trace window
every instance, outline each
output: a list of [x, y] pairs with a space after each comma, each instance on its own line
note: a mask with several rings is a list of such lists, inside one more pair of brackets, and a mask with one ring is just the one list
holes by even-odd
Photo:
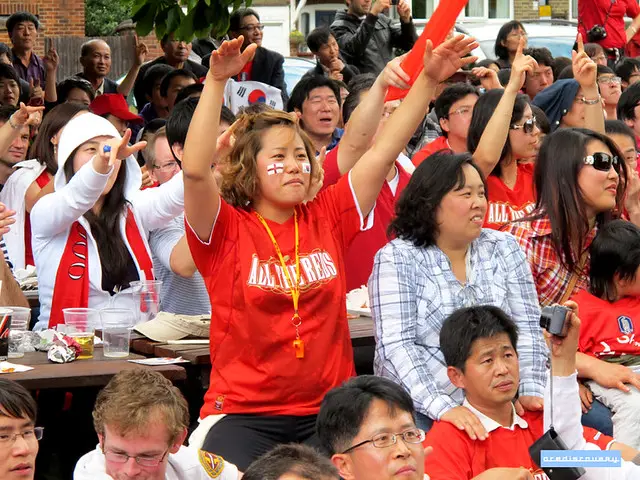
[[[502, 19], [510, 19], [512, 9], [511, 5], [514, 0], [470, 0], [463, 11], [463, 18]], [[446, 2], [446, 0], [412, 0], [412, 10], [414, 18], [423, 19], [429, 18], [437, 6], [439, 2]]]

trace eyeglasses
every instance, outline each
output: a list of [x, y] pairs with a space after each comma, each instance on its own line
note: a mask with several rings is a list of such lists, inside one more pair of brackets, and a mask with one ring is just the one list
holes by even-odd
[[514, 124], [510, 126], [510, 129], [515, 130], [517, 130], [522, 129], [525, 134], [529, 134], [533, 133], [534, 127], [538, 127], [537, 119], [534, 115], [533, 117], [527, 120], [521, 125]]
[[128, 462], [130, 458], [133, 458], [138, 465], [146, 467], [157, 467], [165, 458], [169, 451], [168, 448], [163, 454], [154, 456], [131, 456], [125, 453], [119, 453], [106, 450], [102, 446], [102, 449], [106, 459], [111, 462], [120, 464], [124, 464]]
[[472, 107], [461, 107], [451, 112], [449, 112], [448, 116], [456, 115], [465, 116], [472, 114], [473, 110]]
[[598, 83], [604, 84], [608, 84], [612, 83], [617, 84], [621, 84], [622, 78], [617, 76], [612, 76], [614, 77], [602, 77], [598, 79]]
[[508, 37], [519, 38], [523, 37], [527, 39], [528, 35], [526, 32], [518, 31], [512, 31], [507, 35]]
[[262, 31], [264, 30], [265, 26], [261, 24], [257, 24], [259, 25], [248, 25], [240, 28], [241, 31], [245, 31], [252, 32], [257, 30]]
[[344, 454], [349, 453], [355, 449], [368, 443], [372, 443], [375, 448], [385, 448], [393, 445], [397, 443], [398, 437], [401, 437], [406, 444], [418, 444], [425, 440], [425, 433], [422, 429], [414, 428], [415, 429], [410, 429], [398, 434], [382, 433], [376, 435], [370, 439], [359, 443], [349, 448], [341, 453]]
[[178, 165], [177, 162], [170, 162], [160, 166], [158, 165], [154, 165], [152, 169], [157, 170], [163, 172], [168, 172], [172, 171], [176, 169]]
[[595, 169], [601, 171], [607, 172], [613, 167], [617, 172], [619, 169], [619, 165], [620, 165], [618, 157], [602, 152], [598, 152], [587, 156], [582, 161], [587, 165], [591, 165]]
[[592, 60], [596, 62], [601, 61], [606, 61], [608, 57], [603, 54], [602, 54], [594, 57], [592, 57]]
[[22, 436], [25, 441], [42, 440], [44, 427], [35, 427], [33, 428], [19, 433], [9, 434], [0, 434], [0, 445], [7, 447], [14, 444], [18, 437], [18, 436]]

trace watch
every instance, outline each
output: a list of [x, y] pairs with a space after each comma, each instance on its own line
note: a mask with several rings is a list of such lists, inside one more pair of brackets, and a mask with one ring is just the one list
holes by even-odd
[[596, 99], [589, 100], [584, 96], [582, 96], [580, 100], [581, 102], [582, 103], [586, 105], [595, 105], [601, 102], [601, 97], [599, 94]]

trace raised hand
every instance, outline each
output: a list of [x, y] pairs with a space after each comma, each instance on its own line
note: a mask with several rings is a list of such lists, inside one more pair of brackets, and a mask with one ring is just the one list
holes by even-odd
[[215, 81], [221, 81], [225, 82], [230, 78], [238, 74], [242, 69], [254, 56], [257, 44], [250, 44], [242, 53], [241, 50], [244, 40], [242, 35], [235, 39], [224, 41], [220, 47], [212, 52], [210, 59], [210, 69], [208, 75]]
[[320, 170], [320, 176], [314, 179], [312, 178], [307, 195], [304, 201], [305, 203], [313, 200], [316, 196], [318, 192], [322, 189], [324, 178], [324, 173], [323, 166], [326, 156], [326, 147], [321, 147], [320, 153], [316, 159], [317, 160], [317, 164]]
[[371, 6], [370, 13], [373, 15], [377, 16], [385, 10], [391, 7], [391, 0], [376, 0], [372, 7]]
[[47, 72], [52, 72], [56, 71], [59, 65], [59, 57], [55, 48], [51, 47], [47, 53], [43, 58], [43, 60]]
[[30, 98], [37, 98], [44, 99], [45, 93], [43, 89], [40, 85], [40, 83], [39, 79], [35, 79], [34, 81], [33, 77], [30, 81], [30, 87], [31, 93]]
[[586, 54], [581, 34], [579, 34], [577, 41], [577, 52], [572, 50], [572, 67], [575, 80], [579, 82], [580, 86], [584, 89], [595, 88], [597, 87], [597, 64]]
[[409, 75], [401, 68], [401, 63], [408, 54], [403, 55], [395, 58], [388, 62], [384, 69], [380, 74], [385, 88], [394, 87], [401, 89], [407, 89], [411, 87], [409, 83], [411, 79]]
[[532, 73], [538, 66], [537, 61], [530, 56], [522, 54], [525, 47], [526, 40], [521, 36], [511, 69], [511, 75], [506, 90], [509, 90], [513, 92], [517, 92], [521, 90], [525, 81], [527, 73]]
[[15, 217], [16, 212], [10, 209], [0, 202], [0, 239], [2, 236], [10, 231], [10, 225], [14, 224], [16, 220], [15, 221]]
[[139, 67], [145, 62], [148, 52], [148, 48], [144, 42], [140, 42], [139, 38], [136, 34], [134, 37], [134, 65]]
[[399, 0], [397, 7], [397, 11], [401, 21], [404, 23], [408, 23], [411, 18], [411, 8], [409, 3], [405, 0]]
[[122, 160], [145, 148], [148, 142], [144, 141], [138, 142], [132, 145], [128, 145], [132, 134], [130, 129], [127, 129], [124, 135], [120, 141], [115, 140], [117, 141], [116, 156], [117, 159]]
[[35, 125], [39, 125], [42, 115], [42, 111], [44, 110], [44, 106], [27, 106], [21, 102], [19, 110], [12, 114], [11, 119], [11, 123], [16, 126]]
[[476, 61], [478, 57], [472, 56], [466, 57], [470, 52], [479, 46], [475, 38], [458, 35], [443, 43], [434, 49], [432, 43], [428, 39], [423, 60], [424, 64], [424, 75], [434, 83], [437, 84], [446, 80], [462, 67], [470, 64]]
[[483, 67], [476, 67], [471, 70], [471, 73], [480, 80], [481, 86], [486, 90], [490, 90], [496, 88], [502, 88], [498, 78], [497, 72], [489, 68]]

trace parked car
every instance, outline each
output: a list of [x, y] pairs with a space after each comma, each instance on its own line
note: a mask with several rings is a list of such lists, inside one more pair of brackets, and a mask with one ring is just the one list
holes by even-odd
[[[558, 20], [547, 21], [543, 20], [522, 22], [528, 35], [528, 47], [545, 47], [549, 49], [554, 57], [563, 56], [571, 58], [571, 52], [577, 36], [577, 22]], [[495, 58], [494, 47], [496, 38], [502, 24], [482, 24], [464, 23], [455, 26], [457, 31], [476, 38], [480, 44], [479, 48], [473, 51], [473, 55], [478, 56], [479, 60], [487, 58]]]
[[287, 92], [290, 96], [295, 85], [299, 82], [303, 75], [316, 66], [316, 62], [303, 57], [285, 57], [283, 66], [285, 74], [285, 79], [287, 87]]

